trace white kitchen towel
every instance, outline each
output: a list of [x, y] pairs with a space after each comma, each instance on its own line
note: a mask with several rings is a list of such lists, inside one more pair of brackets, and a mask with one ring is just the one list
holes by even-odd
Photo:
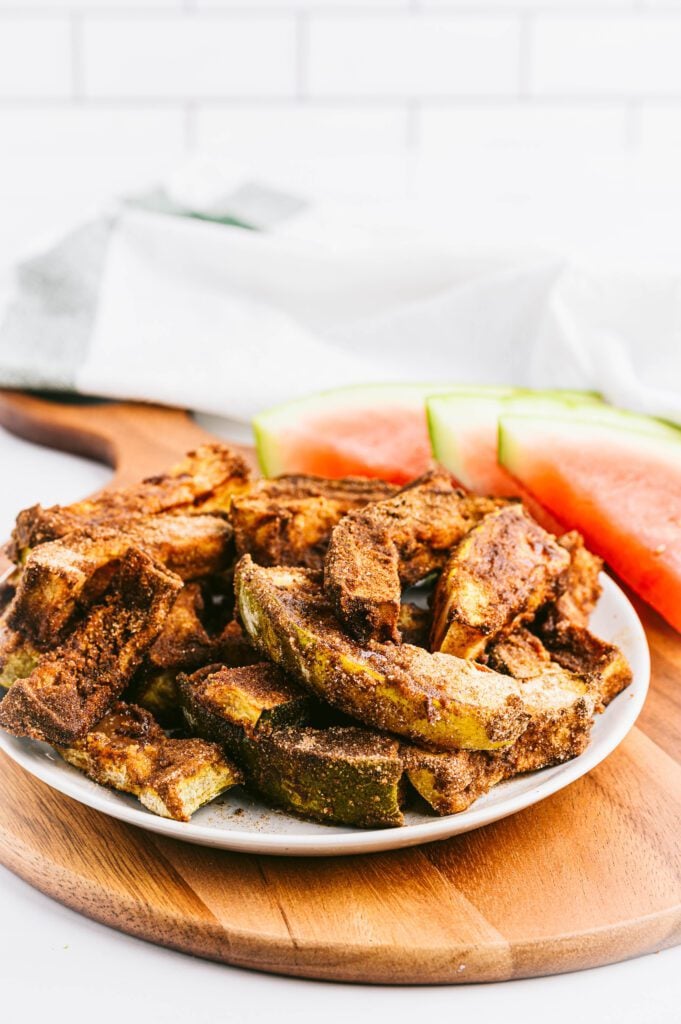
[[196, 204], [195, 208], [156, 200], [124, 204], [17, 267], [0, 322], [0, 384], [165, 402], [244, 422], [264, 407], [321, 389], [363, 382], [433, 380], [597, 389], [616, 404], [681, 422], [681, 277], [676, 273], [628, 273], [583, 267], [546, 253], [457, 251], [456, 245], [426, 241], [420, 233], [332, 232], [327, 218], [299, 198], [245, 182], [231, 189], [227, 202]]

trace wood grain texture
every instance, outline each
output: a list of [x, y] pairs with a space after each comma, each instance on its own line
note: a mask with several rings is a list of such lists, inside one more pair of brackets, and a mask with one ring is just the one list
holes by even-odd
[[[305, 977], [381, 983], [432, 983], [500, 980], [576, 970], [656, 951], [681, 941], [681, 639], [652, 612], [639, 604], [651, 647], [653, 670], [650, 694], [637, 728], [607, 761], [562, 792], [510, 818], [468, 834], [415, 849], [348, 858], [280, 859], [210, 850], [152, 835], [114, 820], [49, 789], [0, 753], [4, 792], [0, 804], [0, 861], [33, 885], [77, 911], [134, 936], [211, 959], [272, 972]], [[130, 404], [56, 407], [25, 395], [0, 394], [0, 421], [23, 437], [97, 457], [115, 467], [117, 483], [153, 472], [207, 437], [184, 412]]]

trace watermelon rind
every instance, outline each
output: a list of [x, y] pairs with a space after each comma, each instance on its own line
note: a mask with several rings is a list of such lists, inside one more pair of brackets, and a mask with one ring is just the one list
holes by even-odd
[[408, 384], [372, 384], [341, 387], [320, 392], [267, 409], [253, 418], [253, 428], [260, 468], [264, 476], [275, 476], [287, 471], [287, 467], [282, 464], [278, 447], [278, 436], [281, 431], [304, 423], [307, 418], [319, 413], [329, 413], [336, 409], [346, 409], [354, 407], [363, 410], [369, 405], [393, 405], [411, 408], [422, 406], [428, 394], [446, 389], [447, 385], [432, 382]]
[[577, 406], [558, 401], [547, 401], [533, 414], [527, 407], [505, 410], [499, 418], [498, 447], [498, 461], [505, 469], [522, 480], [521, 469], [522, 454], [514, 440], [514, 433], [530, 428], [542, 436], [559, 422], [565, 422], [573, 433], [578, 432], [586, 436], [593, 435], [595, 426], [624, 433], [630, 443], [646, 446], [649, 451], [661, 454], [664, 449], [675, 459], [681, 457], [681, 429], [668, 423], [657, 419], [604, 404], [588, 403]]
[[426, 407], [429, 433], [434, 457], [466, 486], [474, 486], [474, 481], [469, 478], [461, 445], [470, 434], [471, 428], [477, 424], [484, 428], [497, 421], [499, 416], [508, 412], [525, 410], [538, 412], [543, 405], [549, 408], [566, 406], [570, 407], [601, 402], [601, 395], [592, 391], [558, 390], [539, 391], [525, 388], [509, 389], [462, 389], [453, 392], [431, 396], [427, 399]]
[[474, 386], [432, 382], [371, 384], [341, 387], [320, 392], [267, 409], [254, 417], [252, 426], [261, 470], [265, 476], [275, 476], [289, 470], [282, 462], [277, 439], [282, 430], [294, 428], [316, 414], [330, 413], [335, 409], [346, 409], [355, 407], [359, 410], [366, 410], [367, 406], [390, 405], [407, 408], [423, 408], [429, 395], [449, 395], [461, 392], [502, 396], [515, 393], [515, 388], [498, 386]]

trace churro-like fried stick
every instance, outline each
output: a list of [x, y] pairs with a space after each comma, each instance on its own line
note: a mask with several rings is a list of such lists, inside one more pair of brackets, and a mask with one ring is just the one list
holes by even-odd
[[64, 745], [84, 735], [122, 692], [158, 634], [182, 584], [178, 577], [155, 564], [142, 552], [131, 549], [122, 560], [103, 599], [95, 605], [62, 644], [43, 654], [31, 674], [15, 682], [0, 706], [0, 726], [15, 734]]
[[590, 552], [585, 546], [583, 537], [576, 531], [572, 531], [558, 538], [558, 543], [567, 550], [570, 556], [569, 567], [561, 583], [561, 591], [555, 603], [548, 610], [548, 615], [554, 623], [563, 618], [586, 628], [602, 591], [599, 575], [603, 567], [603, 560]]
[[399, 825], [406, 778], [438, 814], [459, 813], [502, 780], [520, 771], [530, 771], [563, 761], [581, 752], [588, 738], [593, 699], [575, 700], [569, 685], [561, 699], [551, 687], [551, 697], [541, 714], [515, 744], [502, 752], [467, 751], [434, 752], [401, 742], [398, 747], [393, 738], [356, 725], [315, 728], [316, 706], [307, 693], [274, 666], [264, 663], [241, 669], [212, 666], [180, 679], [180, 700], [191, 732], [222, 744], [244, 768], [248, 784], [277, 805], [304, 816], [358, 825]]
[[488, 749], [510, 744], [526, 727], [531, 711], [523, 705], [519, 682], [466, 661], [446, 655], [434, 654], [415, 646], [372, 643], [365, 649], [343, 633], [323, 592], [319, 575], [309, 570], [259, 567], [246, 555], [237, 566], [235, 577], [238, 614], [253, 646], [300, 681], [308, 689], [338, 709], [376, 728], [384, 729], [442, 749], [461, 748]]
[[365, 827], [395, 826], [403, 823], [401, 808], [404, 797], [403, 768], [398, 740], [358, 726], [333, 726], [321, 729], [309, 724], [311, 698], [274, 666], [264, 663], [241, 669], [208, 669], [183, 678], [180, 685], [185, 717], [193, 732], [223, 744], [243, 767], [248, 785], [272, 803], [303, 817]]
[[238, 556], [249, 553], [255, 562], [264, 565], [285, 565], [321, 569], [332, 531], [342, 517], [351, 511], [392, 496], [397, 488], [385, 482], [357, 477], [333, 480], [312, 476], [283, 476], [276, 479], [257, 481], [248, 493], [235, 499], [232, 505], [231, 518], [234, 528]]
[[144, 663], [131, 685], [129, 695], [133, 702], [147, 709], [165, 725], [174, 725], [181, 716], [178, 699], [177, 678], [180, 672], [185, 672], [216, 663], [232, 666], [246, 666], [261, 660], [247, 640], [238, 623], [234, 619], [216, 634], [209, 634], [204, 623], [204, 602], [200, 586], [196, 584], [185, 584], [163, 625], [161, 632], [146, 656]]
[[242, 781], [240, 770], [226, 758], [218, 746], [200, 739], [169, 739], [150, 714], [141, 708], [118, 701], [85, 736], [68, 746], [57, 748], [64, 759], [100, 784], [135, 795], [143, 805], [157, 815], [187, 822], [197, 809]]
[[401, 588], [420, 580], [443, 566], [452, 548], [487, 514], [504, 503], [497, 500], [466, 494], [456, 487], [450, 475], [442, 471], [433, 471], [413, 483], [393, 497], [370, 505], [343, 518], [333, 531], [325, 563], [324, 586], [335, 612], [349, 632], [362, 643], [371, 640], [398, 642]]
[[218, 443], [201, 446], [164, 474], [148, 478], [139, 484], [116, 490], [105, 491], [100, 496], [65, 506], [55, 506], [45, 509], [37, 505], [23, 511], [18, 516], [7, 553], [11, 560], [19, 564], [25, 560], [28, 550], [47, 541], [53, 540], [84, 527], [119, 525], [132, 517], [157, 515], [164, 512], [187, 514], [229, 511], [232, 498], [248, 489], [250, 472], [243, 458], [227, 446]]
[[631, 668], [621, 650], [615, 645], [602, 640], [579, 624], [562, 619], [555, 623], [547, 624], [540, 629], [540, 636], [552, 659], [567, 670], [588, 677], [599, 690], [602, 705], [605, 706], [629, 685], [633, 678]]
[[232, 529], [226, 521], [216, 516], [158, 515], [125, 522], [118, 528], [96, 527], [71, 533], [58, 540], [44, 543], [32, 550], [23, 568], [15, 596], [8, 613], [8, 623], [41, 644], [58, 641], [74, 616], [99, 598], [106, 588], [117, 563], [131, 547], [141, 549], [184, 580], [196, 579], [224, 570], [233, 560]]
[[568, 552], [518, 505], [511, 505], [487, 515], [457, 546], [448, 560], [438, 581], [433, 601], [432, 649], [466, 658], [478, 658], [491, 640], [533, 617], [538, 608], [557, 595], [561, 576], [567, 571], [570, 560]]

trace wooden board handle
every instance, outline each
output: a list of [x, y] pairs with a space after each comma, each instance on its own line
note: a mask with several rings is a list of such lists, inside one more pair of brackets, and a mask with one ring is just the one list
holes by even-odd
[[[187, 451], [202, 444], [216, 439], [197, 425], [186, 410], [150, 404], [79, 400], [67, 401], [14, 391], [0, 390], [0, 424], [14, 434], [32, 442], [91, 458], [111, 466], [115, 471], [111, 486], [121, 486], [161, 471]], [[230, 446], [242, 452], [252, 465], [254, 461], [252, 449], [235, 444]]]

